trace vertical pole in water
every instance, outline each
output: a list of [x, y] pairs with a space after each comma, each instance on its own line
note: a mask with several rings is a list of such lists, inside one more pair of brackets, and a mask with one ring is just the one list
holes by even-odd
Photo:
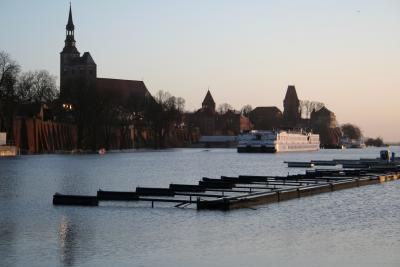
[[192, 195], [190, 195], [190, 203], [192, 203]]
[[153, 209], [154, 207], [154, 201], [150, 202], [153, 204], [151, 205]]

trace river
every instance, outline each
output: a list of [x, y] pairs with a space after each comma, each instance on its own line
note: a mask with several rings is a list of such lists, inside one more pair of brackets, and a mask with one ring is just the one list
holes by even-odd
[[[101, 203], [99, 207], [52, 206], [52, 196], [55, 192], [77, 194], [95, 194], [98, 189], [127, 191], [133, 190], [138, 186], [157, 186], [166, 187], [171, 183], [196, 183], [202, 177], [218, 178], [222, 175], [231, 176], [247, 174], [262, 175], [282, 175], [305, 172], [301, 169], [288, 169], [282, 161], [343, 158], [378, 157], [380, 149], [369, 149], [328, 150], [306, 153], [256, 154], [238, 154], [234, 149], [177, 149], [161, 151], [138, 151], [130, 153], [111, 153], [104, 155], [37, 155], [12, 158], [0, 158], [0, 266], [200, 266], [394, 266], [400, 266], [400, 181], [345, 190], [277, 203], [227, 212], [215, 211], [197, 211], [191, 208], [181, 209], [165, 204], [158, 204], [152, 209], [149, 203]], [[400, 147], [391, 147], [392, 151], [400, 154]]]

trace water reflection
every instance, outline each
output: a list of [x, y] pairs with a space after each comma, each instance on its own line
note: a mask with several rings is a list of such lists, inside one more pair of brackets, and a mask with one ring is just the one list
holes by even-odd
[[16, 253], [14, 245], [16, 237], [16, 227], [15, 223], [6, 219], [2, 218], [0, 218], [0, 241], [1, 239], [0, 246], [0, 266], [13, 266], [15, 265], [15, 261], [13, 260], [16, 254]]
[[74, 228], [71, 223], [66, 216], [62, 216], [59, 225], [58, 232], [59, 242], [59, 246], [60, 260], [64, 267], [65, 266], [73, 266], [74, 262], [75, 255], [74, 251], [75, 247], [74, 245], [76, 237], [76, 232], [75, 234]]

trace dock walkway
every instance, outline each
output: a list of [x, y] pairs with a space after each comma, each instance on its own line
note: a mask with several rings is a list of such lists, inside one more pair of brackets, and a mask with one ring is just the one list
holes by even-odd
[[308, 170], [303, 174], [283, 176], [265, 176], [243, 175], [236, 177], [221, 176], [219, 179], [204, 177], [196, 184], [170, 184], [168, 188], [137, 187], [136, 191], [128, 192], [99, 190], [95, 196], [82, 196], [82, 200], [76, 195], [69, 196], [57, 193], [53, 196], [53, 205], [74, 205], [97, 206], [100, 201], [142, 201], [151, 202], [151, 208], [158, 202], [172, 203], [175, 207], [184, 208], [194, 204], [198, 210], [229, 210], [239, 208], [248, 208], [259, 205], [277, 202], [350, 188], [380, 183], [400, 179], [400, 166], [388, 166], [384, 168], [352, 169], [322, 169]]

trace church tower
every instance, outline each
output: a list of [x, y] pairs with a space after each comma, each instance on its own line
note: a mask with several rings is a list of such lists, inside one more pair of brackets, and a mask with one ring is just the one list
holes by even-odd
[[289, 85], [286, 94], [284, 101], [283, 100], [284, 108], [283, 117], [284, 121], [287, 126], [296, 127], [296, 125], [300, 120], [301, 116], [299, 108], [300, 104], [295, 87], [294, 85]]
[[210, 113], [214, 113], [215, 111], [216, 105], [214, 100], [209, 90], [208, 90], [206, 95], [202, 103], [202, 107], [203, 111], [206, 111]]
[[85, 52], [81, 57], [79, 52], [76, 47], [76, 42], [74, 37], [74, 33], [75, 27], [73, 23], [72, 12], [71, 4], [70, 4], [68, 20], [66, 27], [66, 36], [64, 48], [60, 54], [60, 94], [61, 98], [67, 97], [66, 92], [70, 84], [78, 79], [95, 80], [97, 76], [97, 67], [89, 52]]

